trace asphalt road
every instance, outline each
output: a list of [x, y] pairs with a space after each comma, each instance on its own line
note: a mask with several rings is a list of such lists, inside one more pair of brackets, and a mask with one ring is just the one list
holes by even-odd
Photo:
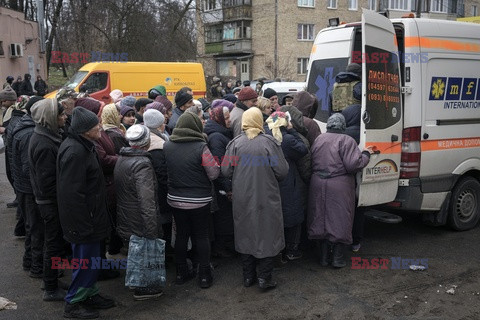
[[[454, 232], [446, 227], [436, 228], [423, 225], [417, 215], [404, 216], [403, 223], [390, 225], [368, 220], [366, 224], [365, 237], [361, 250], [355, 254], [348, 252], [349, 263], [347, 267], [339, 270], [321, 267], [312, 251], [307, 252], [302, 259], [289, 263], [286, 267], [273, 272], [278, 284], [277, 289], [264, 293], [255, 287], [243, 288], [240, 260], [236, 258], [217, 261], [214, 284], [210, 289], [201, 290], [194, 281], [179, 287], [173, 284], [174, 270], [171, 266], [167, 271], [167, 285], [164, 295], [157, 300], [137, 302], [133, 300], [132, 293], [123, 286], [123, 277], [99, 283], [101, 292], [117, 300], [117, 307], [100, 312], [103, 319], [480, 319], [480, 252], [478, 248], [480, 241], [479, 227], [466, 232]], [[18, 310], [0, 310], [0, 319], [58, 319], [62, 318], [63, 302], [42, 302], [41, 280], [29, 278], [22, 268], [23, 242], [13, 237], [15, 221], [15, 209], [6, 209], [6, 203], [13, 199], [13, 193], [5, 176], [4, 154], [0, 156], [0, 296], [15, 302]], [[428, 268], [423, 271], [392, 269], [392, 257], [404, 259], [428, 259]], [[351, 269], [350, 257], [366, 259], [390, 259], [386, 269]], [[68, 271], [64, 281], [71, 277]]]

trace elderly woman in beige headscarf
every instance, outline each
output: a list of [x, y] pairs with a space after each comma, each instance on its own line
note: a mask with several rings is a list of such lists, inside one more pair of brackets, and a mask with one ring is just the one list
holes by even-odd
[[281, 145], [283, 153], [289, 165], [289, 169], [287, 177], [280, 182], [280, 192], [282, 203], [286, 249], [283, 256], [288, 260], [295, 260], [301, 258], [302, 254], [299, 247], [301, 236], [301, 225], [305, 218], [305, 210], [306, 204], [303, 200], [303, 195], [306, 191], [306, 186], [302, 180], [299, 171], [301, 167], [297, 166], [297, 162], [310, 152], [299, 134], [293, 127], [290, 120], [287, 112], [276, 111], [265, 121], [268, 126], [267, 133], [271, 134]]
[[288, 165], [283, 154], [279, 143], [272, 136], [264, 134], [262, 112], [256, 108], [250, 108], [243, 113], [242, 120], [242, 133], [228, 144], [224, 160], [222, 164], [222, 174], [226, 177], [232, 177], [233, 210], [235, 241], [235, 250], [242, 254], [243, 278], [245, 287], [249, 287], [258, 281], [259, 288], [266, 289], [274, 288], [277, 284], [272, 278], [274, 259], [285, 247], [282, 208], [280, 195], [279, 180], [286, 178], [288, 171]]
[[129, 144], [125, 137], [125, 127], [120, 123], [121, 116], [115, 104], [112, 103], [105, 106], [102, 111], [101, 116], [101, 120], [103, 129], [107, 134], [110, 138], [114, 144], [116, 154], [119, 154], [121, 147], [129, 147]]

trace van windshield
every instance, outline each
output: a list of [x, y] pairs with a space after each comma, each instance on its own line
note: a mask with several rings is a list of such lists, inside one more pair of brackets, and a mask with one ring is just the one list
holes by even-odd
[[73, 75], [67, 83], [65, 83], [64, 87], [68, 87], [69, 89], [73, 89], [77, 87], [79, 83], [83, 80], [88, 73], [87, 71], [78, 71]]

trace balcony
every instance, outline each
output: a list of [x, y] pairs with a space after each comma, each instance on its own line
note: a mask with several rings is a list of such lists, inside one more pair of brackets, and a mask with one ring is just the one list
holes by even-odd
[[205, 43], [205, 54], [219, 54], [223, 53], [223, 43], [221, 42], [214, 42], [212, 43]]
[[222, 9], [215, 9], [217, 10], [212, 10], [201, 12], [200, 16], [203, 23], [204, 24], [210, 24], [219, 23], [223, 21], [223, 13]]
[[224, 21], [241, 20], [241, 19], [246, 20], [251, 20], [252, 18], [252, 6], [242, 5], [241, 6], [229, 7], [224, 7], [223, 10], [223, 17]]
[[244, 40], [229, 40], [223, 41], [223, 53], [230, 53], [247, 52], [251, 52], [252, 48], [252, 44], [251, 40], [247, 39], [242, 39]]

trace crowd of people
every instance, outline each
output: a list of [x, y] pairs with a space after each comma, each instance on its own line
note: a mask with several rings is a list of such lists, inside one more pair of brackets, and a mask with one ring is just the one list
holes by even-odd
[[[272, 275], [275, 264], [302, 258], [301, 242], [305, 236], [317, 244], [321, 265], [340, 268], [345, 266], [344, 247], [351, 244], [355, 209], [355, 173], [367, 165], [372, 150], [360, 150], [355, 139], [344, 133], [359, 131], [360, 113], [340, 111], [332, 114], [327, 123], [327, 132], [322, 133], [313, 119], [318, 105], [316, 97], [305, 91], [298, 92], [289, 105], [280, 105], [271, 91], [268, 98], [260, 96], [248, 85], [211, 102], [194, 100], [192, 90], [186, 86], [175, 93], [174, 104], [167, 98], [165, 87], [158, 85], [148, 91], [148, 98], [125, 97], [119, 89], [110, 92], [111, 103], [107, 104], [89, 97], [79, 97], [73, 90], [61, 89], [53, 100], [29, 95], [19, 95], [8, 84], [0, 93], [0, 100], [5, 111], [0, 123], [5, 140], [7, 174], [18, 200], [16, 236], [25, 236], [23, 267], [32, 278], [43, 278], [43, 301], [65, 300], [64, 316], [70, 318], [94, 318], [99, 316], [97, 309], [112, 308], [116, 302], [99, 294], [97, 280], [119, 276], [118, 272], [90, 267], [73, 269], [72, 282], [67, 285], [58, 280], [61, 271], [52, 266], [53, 258], [69, 256], [74, 262], [94, 257], [117, 258], [127, 253], [131, 235], [151, 239], [165, 239], [168, 253], [174, 251], [176, 271], [175, 284], [181, 285], [197, 277], [199, 287], [207, 289], [214, 283], [214, 273], [211, 256], [227, 258], [239, 253], [242, 263], [244, 287], [256, 284], [263, 290], [275, 288], [277, 284]], [[162, 294], [162, 287], [132, 287], [134, 300], [154, 299]]]
[[7, 76], [6, 81], [1, 88], [4, 89], [9, 86], [13, 89], [18, 96], [22, 95], [33, 96], [31, 95], [44, 96], [48, 91], [48, 86], [46, 82], [45, 82], [39, 74], [32, 88], [31, 75], [26, 73], [22, 81], [22, 76], [18, 76], [16, 82], [13, 76]]

